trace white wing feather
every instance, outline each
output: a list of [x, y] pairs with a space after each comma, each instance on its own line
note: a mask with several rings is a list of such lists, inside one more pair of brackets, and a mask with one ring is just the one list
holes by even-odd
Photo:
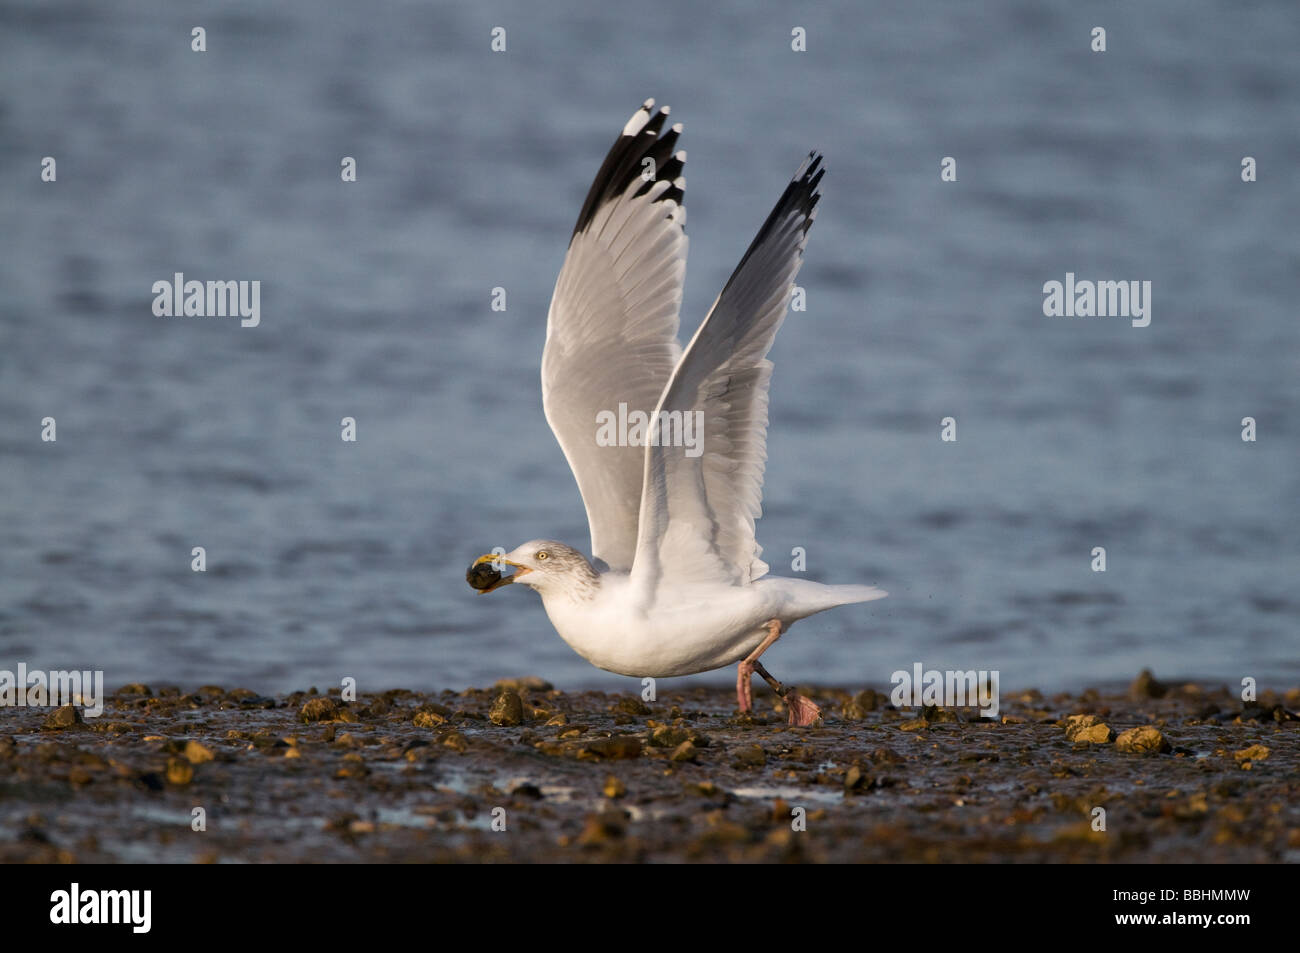
[[550, 306], [542, 368], [543, 403], [546, 417], [576, 478], [588, 517], [593, 557], [614, 570], [630, 570], [635, 554], [645, 452], [641, 446], [598, 446], [596, 416], [602, 412], [618, 413], [620, 402], [630, 411], [652, 412], [682, 351], [676, 339], [687, 249], [681, 172], [686, 153], [673, 151], [681, 127], [676, 125], [660, 136], [669, 107], [653, 112], [651, 99], [631, 118], [607, 156], [580, 213]]
[[703, 454], [691, 457], [683, 446], [657, 446], [655, 436], [645, 450], [639, 534], [631, 580], [646, 605], [661, 582], [727, 581], [739, 585], [754, 581], [768, 571], [753, 529], [760, 514], [766, 440], [768, 389], [772, 365], [765, 357], [784, 318], [819, 196], [820, 156], [814, 153], [805, 161], [768, 218], [683, 354], [657, 406], [652, 434], [674, 414], [703, 411]]

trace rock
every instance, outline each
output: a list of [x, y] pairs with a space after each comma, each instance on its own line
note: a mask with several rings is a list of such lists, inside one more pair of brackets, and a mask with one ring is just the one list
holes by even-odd
[[737, 767], [760, 767], [766, 765], [766, 755], [762, 748], [757, 745], [751, 745], [738, 748], [733, 753], [734, 760], [733, 764]]
[[585, 821], [584, 828], [577, 840], [578, 845], [584, 847], [598, 847], [619, 840], [626, 835], [626, 815], [620, 810], [615, 809], [588, 815]]
[[615, 736], [608, 738], [594, 739], [586, 744], [578, 753], [579, 760], [604, 760], [633, 759], [642, 756], [642, 744], [637, 738], [630, 736]]
[[1129, 729], [1119, 734], [1115, 741], [1116, 750], [1124, 753], [1147, 754], [1166, 752], [1170, 749], [1169, 743], [1158, 729], [1152, 726], [1142, 726]]
[[301, 721], [305, 723], [344, 720], [339, 717], [340, 709], [338, 703], [328, 697], [317, 697], [306, 702], [302, 707], [299, 714]]
[[1158, 681], [1153, 674], [1150, 669], [1143, 669], [1132, 684], [1129, 691], [1131, 696], [1136, 699], [1156, 698], [1163, 698], [1168, 692], [1168, 686]]
[[517, 726], [523, 722], [523, 709], [521, 697], [515, 691], [505, 691], [500, 694], [493, 703], [489, 712], [489, 719], [498, 726]]
[[686, 741], [692, 742], [697, 748], [708, 747], [711, 743], [708, 737], [683, 724], [662, 725], [650, 722], [651, 731], [648, 742], [651, 746], [660, 747], [670, 747], [674, 748]]
[[17, 744], [11, 736], [0, 736], [0, 759], [5, 759], [11, 757], [15, 754], [17, 748]]
[[212, 761], [215, 757], [212, 751], [201, 743], [191, 738], [185, 745], [182, 753], [187, 760], [192, 764], [198, 764]]
[[696, 760], [697, 754], [697, 750], [694, 744], [690, 740], [686, 740], [676, 747], [670, 756], [670, 760], [674, 762], [692, 762]]
[[194, 770], [191, 762], [178, 758], [172, 758], [167, 761], [166, 772], [167, 782], [174, 785], [182, 786], [190, 784], [194, 776]]
[[1067, 739], [1073, 740], [1076, 733], [1080, 730], [1100, 723], [1098, 716], [1091, 714], [1071, 714], [1058, 722], [1064, 729]]
[[549, 682], [537, 676], [526, 676], [518, 678], [498, 680], [493, 687], [494, 691], [501, 693], [512, 691], [521, 694], [528, 691], [539, 692], [547, 692], [552, 691], [554, 686]]
[[426, 728], [434, 728], [446, 723], [447, 719], [438, 713], [430, 711], [420, 711], [415, 714], [412, 722], [415, 727]]
[[153, 693], [149, 686], [142, 683], [130, 683], [119, 688], [117, 694], [124, 695], [137, 695], [151, 697]]
[[1094, 714], [1074, 714], [1064, 719], [1062, 723], [1068, 740], [1076, 742], [1083, 742], [1099, 744], [1112, 741], [1115, 733]]
[[721, 798], [725, 800], [729, 797], [726, 791], [718, 787], [716, 783], [710, 780], [699, 782], [688, 782], [684, 784], [683, 789], [689, 795], [704, 798]]
[[871, 712], [876, 711], [889, 701], [887, 696], [873, 690], [868, 689], [856, 694], [849, 700], [843, 703], [840, 710], [841, 717], [848, 721], [862, 720]]
[[615, 775], [611, 774], [606, 777], [603, 787], [603, 793], [605, 797], [612, 799], [616, 799], [624, 797], [627, 791], [625, 783]]
[[936, 706], [923, 706], [921, 710], [921, 718], [928, 723], [956, 723], [960, 721], [956, 711]]
[[872, 786], [872, 780], [869, 774], [862, 770], [860, 766], [854, 764], [849, 767], [844, 778], [844, 786], [847, 792], [861, 791], [868, 789]]
[[451, 731], [443, 738], [441, 743], [445, 746], [462, 753], [468, 749], [468, 742], [464, 735], [457, 731]]
[[349, 752], [341, 758], [341, 765], [335, 774], [335, 778], [362, 778], [368, 776], [370, 771], [362, 756], [355, 752]]
[[858, 693], [853, 697], [852, 701], [863, 708], [868, 711], [874, 711], [886, 704], [889, 697], [885, 694], [871, 689], [867, 689]]
[[1245, 748], [1234, 752], [1234, 758], [1238, 763], [1260, 761], [1267, 759], [1270, 754], [1270, 748], [1261, 744], [1255, 744]]
[[639, 698], [635, 696], [624, 696], [615, 704], [614, 711], [636, 716], [643, 716], [652, 714], [652, 709]]
[[79, 710], [74, 706], [70, 704], [59, 707], [51, 712], [42, 723], [42, 728], [49, 730], [63, 730], [79, 724], [84, 724], [84, 720]]
[[1103, 744], [1108, 743], [1114, 739], [1115, 735], [1111, 728], [1103, 723], [1079, 728], [1074, 734], [1071, 740], [1077, 743], [1084, 742], [1092, 744]]

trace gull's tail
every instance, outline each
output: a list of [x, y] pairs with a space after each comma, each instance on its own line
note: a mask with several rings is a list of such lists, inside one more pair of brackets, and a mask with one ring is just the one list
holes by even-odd
[[776, 588], [783, 596], [785, 605], [780, 617], [791, 622], [839, 606], [872, 601], [886, 597], [888, 593], [879, 587], [863, 585], [828, 585], [809, 580], [767, 576], [755, 582], [754, 586], [770, 586]]
[[831, 591], [830, 595], [839, 599], [833, 605], [843, 605], [868, 602], [884, 598], [888, 595], [888, 592], [878, 587], [861, 585], [835, 585], [825, 587]]

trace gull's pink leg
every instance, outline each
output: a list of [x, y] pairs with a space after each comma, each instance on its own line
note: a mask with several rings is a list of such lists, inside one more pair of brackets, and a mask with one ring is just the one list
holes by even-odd
[[737, 683], [737, 702], [739, 711], [746, 714], [752, 710], [752, 693], [751, 682], [753, 671], [753, 664], [747, 661], [743, 661], [738, 664]]
[[759, 656], [779, 638], [782, 632], [780, 620], [772, 619], [765, 624], [769, 634], [753, 652], [738, 664], [737, 683], [737, 699], [739, 712], [746, 713], [752, 711], [752, 693], [751, 680]]

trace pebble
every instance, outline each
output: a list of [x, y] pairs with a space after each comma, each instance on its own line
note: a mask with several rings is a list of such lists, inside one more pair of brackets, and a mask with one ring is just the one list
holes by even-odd
[[1072, 735], [1071, 740], [1077, 743], [1102, 744], [1108, 743], [1114, 739], [1115, 735], [1112, 729], [1103, 723], [1080, 728]]
[[338, 703], [328, 697], [318, 697], [307, 701], [300, 710], [300, 720], [305, 723], [342, 720], [338, 717], [340, 709]]
[[622, 759], [633, 759], [642, 756], [642, 744], [637, 738], [630, 736], [615, 736], [608, 738], [595, 739], [588, 742], [578, 753], [579, 760]]
[[1130, 686], [1130, 695], [1135, 699], [1162, 698], [1168, 693], [1168, 686], [1157, 680], [1150, 669], [1143, 669]]
[[1170, 749], [1170, 745], [1163, 735], [1157, 728], [1150, 726], [1142, 726], [1129, 729], [1119, 734], [1115, 741], [1115, 746], [1117, 751], [1128, 753], [1147, 754], [1165, 752]]
[[213, 760], [215, 756], [211, 750], [196, 740], [191, 739], [186, 742], [183, 751], [184, 757], [192, 764], [204, 763]]
[[1110, 742], [1115, 736], [1113, 731], [1094, 714], [1075, 714], [1066, 717], [1062, 723], [1067, 739], [1074, 742], [1083, 742], [1101, 744]]
[[844, 784], [846, 791], [857, 791], [867, 789], [871, 787], [871, 778], [869, 774], [865, 772], [857, 765], [851, 765], [845, 773]]
[[627, 816], [620, 810], [608, 810], [588, 815], [585, 821], [583, 830], [577, 840], [577, 845], [585, 847], [597, 847], [623, 838], [626, 833]]
[[446, 723], [447, 719], [438, 713], [430, 711], [421, 711], [416, 713], [412, 721], [414, 727], [427, 728], [434, 728]]
[[923, 706], [921, 710], [921, 718], [928, 723], [956, 723], [960, 721], [957, 712], [951, 709], [941, 708], [937, 706]]
[[695, 745], [689, 740], [685, 740], [674, 749], [669, 759], [674, 762], [694, 762], [697, 757], [697, 750]]
[[522, 693], [527, 691], [540, 692], [551, 692], [554, 687], [551, 683], [537, 676], [525, 676], [518, 678], [498, 680], [493, 687], [493, 691], [500, 693], [511, 691]]
[[515, 691], [504, 691], [494, 701], [489, 712], [489, 719], [498, 726], [517, 726], [523, 722], [523, 709], [521, 697]]
[[166, 772], [166, 778], [168, 783], [179, 786], [189, 785], [194, 778], [194, 770], [191, 762], [178, 758], [172, 758], [167, 761]]
[[1238, 763], [1247, 762], [1262, 761], [1268, 758], [1270, 754], [1270, 748], [1261, 744], [1255, 744], [1245, 748], [1234, 752], [1234, 758]]
[[624, 696], [618, 701], [614, 707], [615, 711], [631, 715], [643, 716], [652, 714], [652, 709], [639, 698], [635, 696]]
[[733, 765], [737, 767], [760, 767], [766, 764], [766, 755], [762, 748], [757, 745], [750, 745], [738, 748], [733, 751]]
[[44, 720], [42, 727], [49, 730], [63, 730], [79, 724], [84, 724], [84, 720], [79, 710], [74, 706], [70, 704], [59, 707], [51, 712]]
[[612, 799], [616, 799], [624, 797], [627, 791], [626, 784], [615, 775], [611, 774], [606, 776], [603, 786], [603, 793], [605, 797]]

